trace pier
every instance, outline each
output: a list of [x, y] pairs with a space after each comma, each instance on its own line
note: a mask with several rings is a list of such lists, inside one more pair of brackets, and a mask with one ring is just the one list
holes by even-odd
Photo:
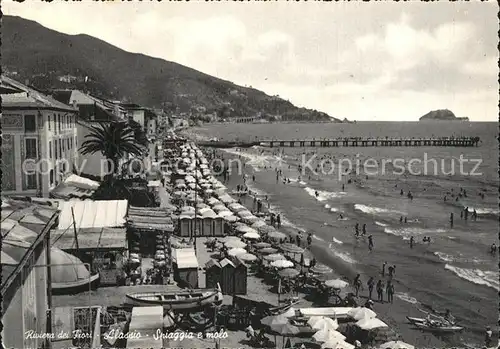
[[349, 138], [323, 139], [281, 140], [264, 140], [251, 142], [225, 141], [202, 142], [198, 143], [200, 146], [222, 148], [239, 147], [241, 148], [255, 146], [260, 146], [273, 148], [278, 147], [370, 147], [475, 147], [479, 145], [480, 141], [480, 137], [444, 138], [357, 138], [351, 137]]

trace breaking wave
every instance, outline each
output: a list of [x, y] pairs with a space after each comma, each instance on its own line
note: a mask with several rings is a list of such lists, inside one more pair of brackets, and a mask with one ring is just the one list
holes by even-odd
[[312, 188], [308, 187], [303, 188], [310, 196], [314, 197], [317, 201], [322, 202], [326, 201], [327, 200], [337, 198], [343, 196], [347, 195], [346, 194], [345, 192], [333, 192], [323, 191], [317, 190], [318, 195], [316, 197], [316, 190]]
[[401, 211], [371, 206], [366, 205], [362, 204], [355, 204], [354, 207], [355, 209], [363, 212], [364, 213], [374, 215], [392, 215], [390, 214], [406, 215], [406, 213]]
[[413, 304], [417, 304], [419, 303], [417, 299], [411, 296], [407, 293], [400, 292], [396, 292], [395, 295], [398, 298], [408, 303]]
[[478, 269], [470, 269], [462, 268], [446, 264], [445, 269], [451, 271], [461, 278], [475, 284], [479, 285], [483, 285], [500, 291], [499, 278], [498, 272], [490, 271], [485, 271]]
[[402, 237], [404, 240], [408, 240], [412, 236], [416, 237], [424, 235], [429, 235], [438, 234], [446, 232], [446, 230], [442, 229], [428, 229], [412, 227], [402, 228], [392, 228], [386, 227], [384, 230], [385, 233], [393, 235]]

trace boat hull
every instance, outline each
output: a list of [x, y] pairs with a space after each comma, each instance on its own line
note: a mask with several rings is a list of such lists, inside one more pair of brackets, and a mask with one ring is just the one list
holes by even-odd
[[429, 326], [423, 323], [414, 323], [415, 326], [420, 329], [425, 331], [437, 333], [452, 333], [461, 332], [464, 328], [460, 326], [453, 326], [433, 327]]
[[[167, 309], [178, 311], [191, 311], [209, 306], [214, 304], [219, 306], [222, 302], [223, 298], [222, 294], [217, 291], [210, 292], [204, 292], [203, 296], [191, 299], [171, 300], [149, 299], [143, 297], [149, 295], [147, 293], [135, 294], [127, 294], [125, 298], [124, 304], [130, 306], [162, 306]], [[151, 293], [148, 298], [151, 298], [157, 295], [156, 293]]]

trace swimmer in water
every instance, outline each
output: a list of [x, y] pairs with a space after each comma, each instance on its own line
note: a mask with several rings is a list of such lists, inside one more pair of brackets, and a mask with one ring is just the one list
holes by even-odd
[[490, 252], [491, 254], [495, 254], [497, 250], [497, 247], [495, 243], [493, 243], [490, 248]]
[[318, 197], [319, 195], [318, 191], [316, 189], [315, 194], [315, 196]]
[[410, 238], [410, 248], [413, 248], [414, 241], [414, 237], [412, 235]]

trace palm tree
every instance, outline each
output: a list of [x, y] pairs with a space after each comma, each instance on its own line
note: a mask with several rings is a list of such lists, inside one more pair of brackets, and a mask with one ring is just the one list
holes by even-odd
[[134, 130], [125, 122], [114, 121], [110, 123], [100, 123], [100, 126], [89, 126], [90, 133], [85, 136], [85, 140], [81, 145], [80, 150], [83, 155], [101, 152], [113, 165], [113, 175], [117, 175], [119, 168], [119, 160], [128, 155], [141, 156], [145, 151], [138, 142]]

